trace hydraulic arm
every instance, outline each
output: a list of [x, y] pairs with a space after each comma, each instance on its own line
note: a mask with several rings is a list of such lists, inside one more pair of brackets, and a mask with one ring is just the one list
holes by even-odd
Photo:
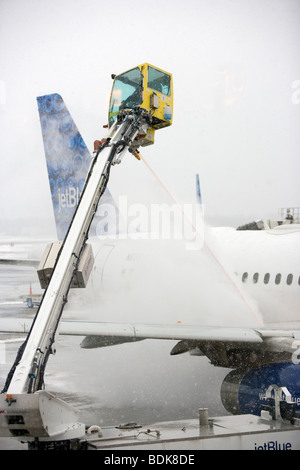
[[107, 184], [111, 165], [119, 161], [127, 149], [129, 149], [144, 119], [143, 117], [132, 114], [124, 115], [124, 121], [116, 122], [110, 134], [116, 131], [112, 137], [108, 137], [99, 149], [92, 163], [80, 201], [62, 246], [50, 281], [45, 293], [28, 337], [24, 345], [21, 358], [14, 367], [11, 379], [6, 386], [8, 394], [17, 393], [31, 393], [42, 388], [44, 369], [51, 350], [60, 318], [65, 304], [72, 279], [76, 271], [79, 259], [88, 237], [89, 228], [98, 205], [99, 200]]
[[[86, 245], [90, 226], [98, 206], [98, 202], [105, 190], [109, 177], [111, 166], [120, 162], [127, 150], [138, 156], [138, 147], [144, 145], [148, 130], [159, 124], [163, 127], [163, 117], [155, 117], [158, 107], [157, 99], [145, 107], [124, 105], [124, 99], [119, 105], [111, 120], [107, 136], [101, 143], [92, 161], [78, 205], [56, 260], [51, 277], [27, 338], [18, 353], [15, 361], [7, 378], [5, 386], [0, 397], [0, 435], [17, 436], [30, 439], [36, 438], [61, 440], [78, 437], [84, 433], [83, 425], [77, 422], [76, 410], [42, 390], [44, 382], [44, 372], [58, 329], [61, 316], [68, 297], [68, 293]], [[135, 92], [133, 76], [127, 77], [122, 74], [117, 82], [122, 85], [121, 95], [129, 90]], [[115, 79], [113, 96], [119, 96]], [[157, 78], [154, 73], [156, 79], [163, 75], [160, 70]], [[153, 85], [158, 88], [157, 82]], [[139, 94], [141, 88], [137, 88]]]
[[[27, 410], [33, 406], [33, 402], [40, 407], [36, 397], [31, 400], [28, 394], [32, 394], [42, 389], [44, 372], [55, 337], [63, 309], [67, 301], [68, 292], [82, 252], [87, 241], [89, 228], [98, 205], [99, 200], [108, 182], [111, 165], [119, 163], [127, 150], [136, 151], [134, 141], [143, 127], [148, 126], [149, 115], [141, 110], [137, 113], [129, 110], [121, 115], [109, 131], [105, 141], [99, 148], [91, 166], [80, 201], [62, 246], [48, 286], [45, 292], [31, 329], [25, 342], [20, 349], [17, 357], [8, 377], [1, 398], [1, 429], [6, 424], [7, 430], [11, 429], [13, 435], [16, 428], [16, 420], [8, 416], [19, 416], [17, 426], [19, 434], [32, 435], [30, 429], [36, 437], [45, 435], [44, 423], [40, 425], [44, 429], [37, 429], [25, 421], [31, 415]], [[50, 400], [49, 395], [44, 393], [43, 402], [52, 403], [58, 406], [54, 399]], [[66, 426], [62, 431], [65, 438], [70, 422], [68, 416]], [[78, 432], [82, 434], [82, 430], [79, 425]], [[72, 426], [72, 438], [75, 431]]]

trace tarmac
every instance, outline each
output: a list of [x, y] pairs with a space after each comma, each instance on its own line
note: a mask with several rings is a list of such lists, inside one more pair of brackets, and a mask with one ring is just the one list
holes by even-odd
[[[123, 423], [133, 422], [143, 425], [153, 422], [197, 418], [199, 407], [208, 407], [210, 416], [219, 416], [228, 414], [224, 409], [219, 396], [221, 384], [228, 370], [213, 367], [205, 357], [195, 357], [185, 354], [178, 356], [170, 356], [170, 351], [177, 342], [171, 341], [148, 340], [140, 342], [90, 350], [80, 348], [82, 337], [59, 336], [56, 343], [56, 354], [50, 357], [45, 374], [45, 389], [68, 402], [80, 411], [80, 420], [88, 425], [109, 426], [117, 426]], [[21, 298], [29, 292], [30, 285], [34, 293], [41, 293], [35, 268], [4, 265], [0, 265], [0, 327], [5, 318], [34, 318], [37, 308], [28, 308]], [[5, 335], [0, 333], [0, 386], [2, 390], [6, 377], [15, 358], [18, 349], [25, 337], [21, 335]], [[0, 450], [12, 449], [14, 450], [27, 449], [27, 445], [20, 443], [13, 438], [0, 438]]]

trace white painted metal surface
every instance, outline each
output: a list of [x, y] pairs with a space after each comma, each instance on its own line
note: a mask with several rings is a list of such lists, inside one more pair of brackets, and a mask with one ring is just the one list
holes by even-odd
[[39, 439], [67, 439], [77, 438], [83, 435], [85, 431], [84, 425], [78, 421], [78, 411], [63, 401], [44, 391], [40, 391], [33, 394], [24, 394], [14, 395], [14, 402], [9, 406], [5, 406], [5, 395], [0, 395], [0, 434], [2, 437], [21, 436], [22, 441], [33, 440], [32, 436], [39, 436]]
[[151, 451], [164, 450], [180, 452], [190, 450], [300, 450], [300, 424], [294, 425], [286, 422], [265, 420], [257, 416], [251, 415], [240, 415], [238, 416], [228, 416], [209, 419], [208, 426], [200, 426], [197, 419], [156, 423], [150, 426], [133, 429], [107, 428], [102, 428], [103, 438], [94, 437], [94, 438], [87, 437], [86, 441], [89, 450], [147, 450]]

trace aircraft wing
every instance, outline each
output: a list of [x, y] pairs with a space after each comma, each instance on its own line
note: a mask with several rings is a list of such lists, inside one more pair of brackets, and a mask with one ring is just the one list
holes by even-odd
[[12, 259], [0, 258], [0, 264], [9, 265], [28, 266], [30, 266], [36, 268], [39, 266], [39, 262], [38, 260], [30, 259]]
[[[65, 320], [60, 322], [59, 335], [87, 336], [116, 336], [125, 338], [142, 339], [189, 340], [204, 340], [227, 341], [241, 342], [242, 341], [258, 343], [263, 342], [259, 333], [247, 328], [224, 328], [191, 326], [179, 324], [175, 325], [143, 324], [129, 324], [98, 322]], [[0, 331], [8, 333], [28, 333], [31, 325], [31, 320], [18, 320], [2, 319], [0, 325]]]
[[[259, 353], [266, 357], [283, 360], [298, 360], [300, 344], [300, 330], [295, 330], [242, 328], [226, 327], [217, 327], [177, 324], [135, 324], [64, 320], [60, 322], [59, 335], [85, 336], [80, 346], [85, 349], [103, 347], [146, 339], [173, 340], [179, 341], [171, 350], [172, 355], [180, 354], [186, 352], [197, 355], [206, 355], [214, 364], [229, 367], [233, 365], [221, 358], [224, 352], [235, 351], [241, 354], [243, 366], [247, 358], [246, 352], [258, 354], [258, 361], [260, 360]], [[0, 325], [0, 331], [8, 333], [28, 333], [32, 321], [2, 319]]]
[[0, 264], [9, 265], [27, 266], [31, 266], [37, 268], [43, 253], [46, 246], [50, 241], [49, 239], [40, 239], [18, 238], [9, 238], [7, 237], [0, 240]]

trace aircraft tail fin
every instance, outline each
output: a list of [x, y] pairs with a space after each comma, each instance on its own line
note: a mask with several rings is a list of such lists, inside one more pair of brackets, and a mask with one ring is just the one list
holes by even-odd
[[197, 200], [198, 204], [202, 205], [202, 198], [200, 184], [199, 174], [196, 174], [196, 184]]
[[[199, 223], [199, 229], [204, 230], [204, 226], [208, 227], [208, 224], [206, 220], [205, 222], [204, 215], [204, 207], [201, 190], [199, 174], [197, 172], [196, 177], [196, 202], [197, 212]], [[204, 234], [203, 232], [203, 236], [204, 238]]]
[[[91, 161], [91, 155], [68, 110], [61, 96], [55, 93], [43, 96], [37, 97], [38, 107], [50, 186], [53, 207], [58, 238], [62, 240], [65, 236], [79, 201]], [[89, 233], [90, 235], [103, 235], [98, 231], [104, 228], [103, 219], [101, 216], [96, 214]], [[100, 204], [108, 204], [116, 208], [115, 204], [108, 189], [107, 188], [101, 199]]]

